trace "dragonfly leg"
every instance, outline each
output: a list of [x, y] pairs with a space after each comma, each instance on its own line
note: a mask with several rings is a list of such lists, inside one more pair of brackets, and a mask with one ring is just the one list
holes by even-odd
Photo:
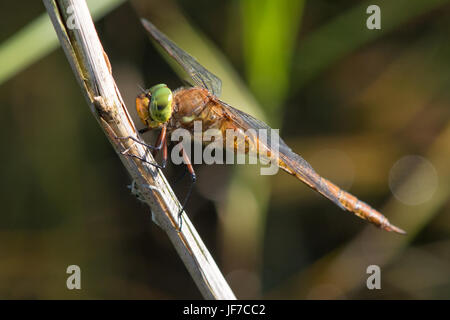
[[[188, 190], [187, 194], [182, 204], [182, 206], [178, 214], [178, 224], [177, 231], [180, 232], [182, 227], [182, 213], [185, 207], [190, 196], [194, 185], [196, 181], [196, 175], [189, 157], [187, 155], [183, 148], [181, 151], [182, 153], [184, 162], [186, 166], [187, 170], [190, 174], [191, 178], [191, 183]], [[163, 169], [167, 162], [167, 158], [168, 154], [167, 149], [167, 139], [163, 139], [162, 142], [163, 158], [163, 162], [161, 166], [160, 165], [148, 162], [147, 160], [135, 155], [131, 154], [124, 154], [124, 155], [136, 158], [144, 162], [154, 166], [158, 168]], [[132, 194], [136, 195], [137, 198], [142, 201], [142, 198], [133, 181], [130, 187]], [[146, 186], [159, 192], [161, 191], [155, 187], [146, 185]], [[153, 218], [153, 212], [152, 215]]]
[[116, 137], [116, 139], [123, 140], [130, 139], [135, 142], [142, 145], [147, 148], [151, 149], [154, 157], [159, 150], [163, 148], [163, 161], [162, 165], [160, 165], [150, 162], [143, 158], [132, 154], [128, 153], [129, 149], [127, 149], [121, 154], [131, 157], [136, 158], [150, 165], [152, 165], [163, 170], [166, 166], [167, 160], [167, 146], [166, 135], [167, 129], [165, 125], [161, 130], [160, 134], [158, 137], [156, 146], [149, 145], [132, 136], [122, 137]]
[[181, 150], [183, 155], [183, 159], [189, 173], [190, 173], [191, 179], [191, 183], [188, 190], [187, 194], [182, 204], [182, 207], [178, 213], [179, 225], [178, 231], [181, 231], [182, 225], [182, 213], [184, 210], [192, 191], [192, 189], [196, 181], [196, 175], [189, 157], [187, 155], [183, 148]]
[[[123, 152], [123, 155], [136, 158], [144, 162], [154, 166], [163, 170], [166, 166], [168, 157], [168, 151], [166, 135], [167, 130], [165, 125], [162, 129], [160, 134], [157, 139], [156, 146], [152, 146], [145, 143], [132, 136], [124, 137], [115, 137], [118, 139], [130, 139], [152, 150], [152, 154], [156, 157], [157, 152], [162, 149], [162, 164], [160, 165], [153, 163], [149, 162], [145, 159], [135, 155], [128, 153], [128, 149]], [[191, 183], [188, 190], [187, 194], [182, 204], [182, 206], [178, 214], [178, 226], [177, 230], [181, 232], [182, 224], [182, 213], [192, 192], [193, 187], [196, 181], [196, 175], [192, 164], [190, 159], [184, 149], [181, 150], [184, 162], [186, 166], [187, 170], [190, 174], [191, 178]]]
[[168, 156], [168, 152], [167, 139], [164, 139], [163, 142], [162, 150], [163, 150], [162, 162], [161, 166], [164, 168], [166, 167]]
[[162, 161], [161, 167], [164, 168], [166, 167], [168, 155], [167, 146], [167, 140], [166, 135], [167, 129], [166, 131], [166, 126], [164, 126], [161, 131], [157, 139], [156, 145], [158, 146], [157, 149], [152, 150], [152, 154], [155, 158], [161, 147], [163, 152]]
[[163, 140], [165, 140], [167, 129], [165, 125], [163, 128], [162, 126], [161, 132], [158, 138], [156, 146], [151, 145], [141, 141], [135, 137], [131, 136], [119, 137], [116, 136], [115, 138], [119, 140], [125, 140], [129, 139], [135, 142], [144, 146], [149, 149], [158, 151], [162, 148], [163, 142]]
[[164, 165], [164, 167], [156, 163], [153, 163], [148, 161], [144, 158], [140, 157], [136, 155], [127, 153], [128, 150], [126, 150], [122, 155], [138, 159], [143, 162], [153, 166], [160, 169], [164, 169], [165, 167]]
[[160, 134], [158, 136], [156, 143], [156, 148], [152, 150], [152, 155], [155, 157], [160, 149], [163, 148], [164, 148], [163, 143], [165, 142], [166, 136], [166, 132], [167, 130], [165, 125], [161, 130]]
[[158, 147], [147, 144], [132, 136], [126, 136], [122, 137], [115, 137], [116, 139], [121, 140], [128, 140], [128, 139], [132, 140], [137, 143], [144, 146], [144, 147], [148, 148], [152, 150], [158, 149]]

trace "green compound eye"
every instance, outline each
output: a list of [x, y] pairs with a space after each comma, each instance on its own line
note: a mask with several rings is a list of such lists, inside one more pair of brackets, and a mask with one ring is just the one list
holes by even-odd
[[172, 114], [172, 101], [173, 95], [171, 90], [164, 84], [158, 84], [149, 89], [151, 96], [150, 105], [149, 109], [151, 118], [155, 121], [163, 123], [167, 122], [170, 118]]

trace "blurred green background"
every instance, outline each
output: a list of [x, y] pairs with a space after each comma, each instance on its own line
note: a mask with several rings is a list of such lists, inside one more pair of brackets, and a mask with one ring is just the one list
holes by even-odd
[[[347, 213], [282, 171], [277, 176], [260, 176], [258, 166], [195, 166], [199, 180], [186, 209], [238, 298], [309, 299], [450, 299], [450, 107], [450, 2], [441, 0], [352, 1], [348, 0], [282, 1], [269, 0], [223, 1], [114, 1], [95, 1], [96, 26], [120, 90], [131, 113], [135, 117], [134, 100], [140, 86], [147, 87], [163, 82], [174, 88], [183, 84], [152, 46], [137, 18], [146, 17], [223, 80], [223, 100], [260, 118], [279, 130], [287, 143], [323, 175], [381, 211], [395, 224], [409, 232], [406, 237], [384, 232]], [[94, 120], [62, 50], [57, 46], [56, 37], [41, 1], [0, 3], [0, 128], [2, 136], [0, 242], [0, 299], [198, 299], [202, 298], [165, 234], [151, 220], [149, 209], [129, 193], [130, 180], [119, 159]], [[181, 199], [188, 188], [188, 178], [175, 183], [185, 169], [171, 165], [165, 172]], [[81, 290], [66, 289], [66, 267], [73, 264], [81, 266]], [[381, 7], [381, 30], [366, 29], [367, 7], [373, 3]], [[380, 265], [382, 289], [367, 290], [368, 265]]]

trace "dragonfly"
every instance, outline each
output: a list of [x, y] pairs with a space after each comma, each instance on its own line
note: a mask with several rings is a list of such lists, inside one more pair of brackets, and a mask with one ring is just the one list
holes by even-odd
[[[191, 85], [173, 91], [164, 84], [158, 84], [139, 94], [136, 99], [136, 108], [139, 118], [146, 127], [138, 132], [143, 133], [150, 130], [160, 130], [155, 146], [144, 144], [151, 149], [154, 156], [162, 149], [162, 165], [157, 167], [164, 168], [167, 162], [167, 141], [174, 130], [181, 128], [186, 129], [193, 135], [194, 121], [200, 121], [202, 125], [202, 130], [213, 128], [223, 132], [230, 129], [240, 132], [245, 132], [249, 129], [257, 130], [262, 129], [274, 133], [268, 125], [248, 114], [227, 104], [219, 99], [221, 92], [221, 80], [205, 68], [193, 57], [179, 47], [146, 19], [141, 19], [142, 24], [151, 37], [185, 72]], [[244, 138], [245, 147], [236, 143], [229, 143], [223, 142], [223, 148], [238, 152], [248, 153], [253, 152], [261, 156], [261, 151], [274, 162], [278, 167], [299, 180], [344, 210], [350, 212], [384, 230], [401, 234], [407, 233], [390, 223], [388, 219], [379, 212], [353, 195], [343, 190], [325, 178], [320, 176], [307, 161], [297, 154], [278, 136], [278, 151], [274, 152], [272, 144], [264, 141], [257, 135], [249, 135]], [[192, 186], [197, 179], [190, 159], [185, 151], [181, 149], [184, 162], [192, 178]], [[188, 192], [188, 198], [191, 191], [191, 187]]]

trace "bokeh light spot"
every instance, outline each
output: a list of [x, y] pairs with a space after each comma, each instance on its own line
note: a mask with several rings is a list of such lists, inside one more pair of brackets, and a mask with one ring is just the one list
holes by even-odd
[[403, 157], [394, 164], [390, 171], [389, 178], [389, 186], [394, 196], [403, 203], [409, 205], [419, 205], [431, 199], [437, 188], [438, 184], [438, 178], [436, 170], [432, 164], [428, 160], [423, 157], [415, 155], [409, 155], [404, 157]]

